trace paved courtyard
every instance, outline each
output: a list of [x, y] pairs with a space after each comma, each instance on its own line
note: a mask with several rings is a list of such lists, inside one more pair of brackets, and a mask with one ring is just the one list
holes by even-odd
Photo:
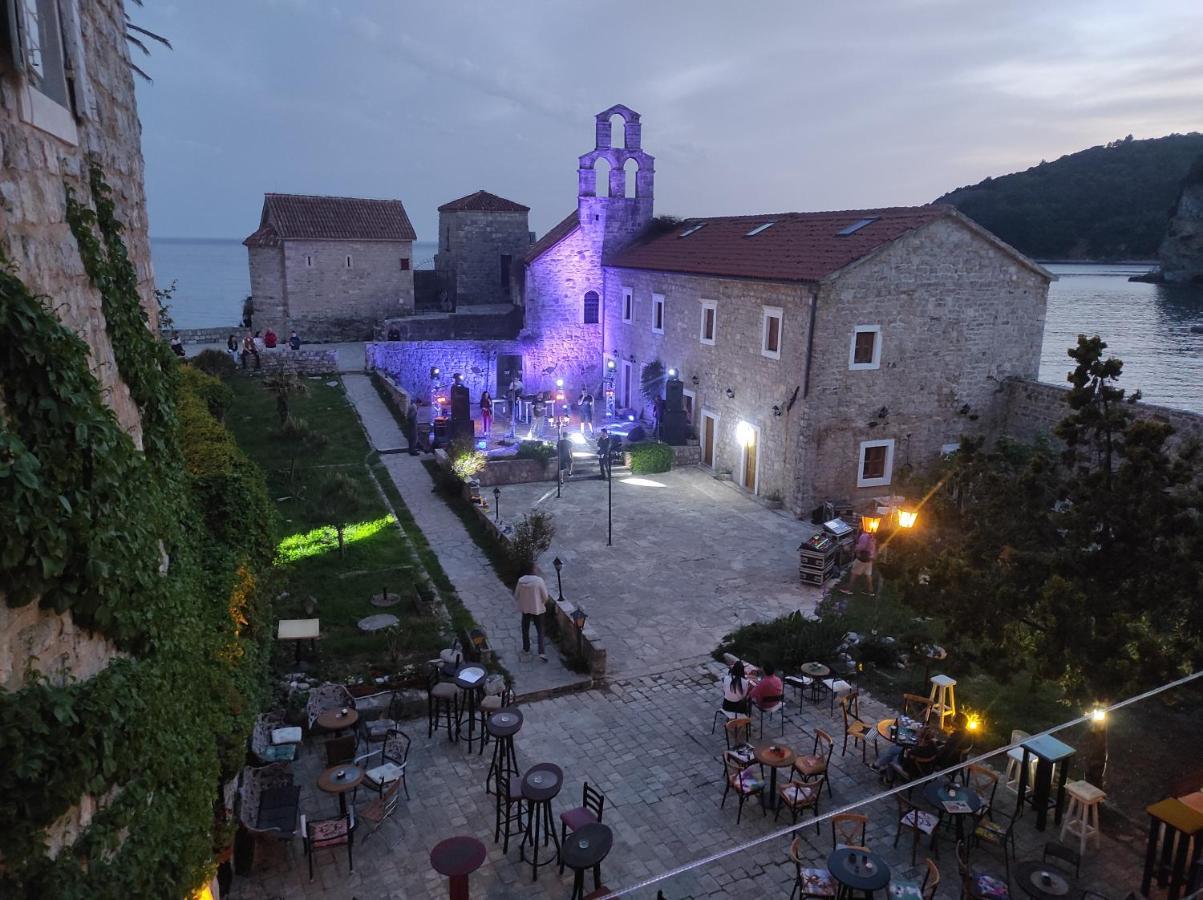
[[[629, 888], [648, 878], [756, 840], [762, 843], [623, 897], [655, 898], [658, 888], [668, 900], [698, 897], [729, 898], [787, 898], [792, 881], [787, 812], [777, 823], [751, 800], [736, 825], [737, 803], [732, 795], [721, 810], [723, 733], [709, 734], [721, 668], [713, 663], [693, 663], [654, 676], [614, 680], [608, 687], [521, 704], [525, 722], [515, 741], [521, 770], [540, 762], [554, 762], [565, 770], [564, 787], [552, 804], [555, 814], [579, 804], [585, 780], [606, 793], [604, 820], [614, 831], [614, 846], [602, 867], [603, 881], [613, 890]], [[493, 842], [494, 800], [484, 789], [491, 747], [482, 756], [448, 741], [444, 732], [428, 739], [425, 720], [404, 723], [414, 741], [407, 772], [412, 800], [402, 800], [394, 819], [369, 838], [366, 825], [357, 837], [354, 872], [349, 872], [345, 848], [317, 852], [315, 881], [309, 882], [300, 841], [259, 844], [253, 877], [236, 879], [233, 896], [245, 900], [310, 897], [408, 899], [446, 897], [446, 882], [430, 869], [429, 850], [442, 839], [461, 834], [476, 836], [488, 849], [487, 859], [471, 880], [474, 898], [566, 898], [571, 891], [571, 871], [560, 877], [555, 866], [541, 869], [536, 883], [512, 840], [508, 854]], [[852, 745], [841, 755], [842, 723], [831, 715], [827, 701], [791, 700], [783, 743], [809, 753], [816, 728], [837, 738], [831, 769], [832, 798], [821, 796], [824, 816], [884, 790]], [[1117, 899], [1138, 886], [1143, 841], [1139, 824], [1121, 827], [1105, 816], [1102, 848], [1087, 855], [1079, 885]], [[895, 851], [896, 799], [888, 797], [858, 808], [869, 816], [866, 843], [897, 871], [911, 867], [909, 833]], [[302, 786], [302, 810], [312, 817], [336, 816], [337, 800], [313, 786], [322, 767], [320, 745], [310, 738], [294, 766], [295, 781]], [[817, 835], [808, 812], [799, 827], [807, 863], [820, 866], [832, 847], [831, 827], [824, 821]], [[1030, 810], [1017, 826], [1018, 860], [1038, 858], [1045, 841], [1056, 839], [1056, 828], [1036, 833]], [[941, 834], [936, 859], [942, 876], [938, 898], [958, 897], [953, 835]], [[973, 857], [974, 864], [1003, 875], [999, 855], [982, 848]], [[874, 722], [888, 710], [870, 699], [862, 707], [862, 717]], [[1000, 787], [995, 808], [1013, 811], [1014, 794]], [[918, 862], [931, 851], [921, 843]]]
[[557, 499], [554, 483], [519, 484], [502, 487], [502, 515], [512, 519], [537, 506], [554, 514], [557, 536], [540, 563], [545, 572], [552, 573], [551, 559], [561, 558], [565, 598], [584, 606], [607, 648], [608, 675], [618, 677], [660, 671], [711, 652], [725, 634], [746, 623], [771, 619], [798, 610], [810, 613], [821, 598], [821, 590], [799, 583], [797, 546], [816, 529], [788, 515], [770, 510], [701, 468], [685, 468], [661, 474], [617, 477], [613, 483], [613, 546], [607, 546], [607, 483], [595, 478], [570, 480]]

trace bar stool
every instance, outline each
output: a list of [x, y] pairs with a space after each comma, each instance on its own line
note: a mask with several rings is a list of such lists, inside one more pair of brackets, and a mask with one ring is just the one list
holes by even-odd
[[1090, 838], [1094, 838], [1096, 849], [1100, 843], [1099, 806], [1106, 796], [1103, 791], [1086, 781], [1080, 780], [1069, 783], [1066, 788], [1069, 799], [1067, 813], [1061, 828], [1060, 839], [1064, 844], [1067, 834], [1079, 837], [1079, 854], [1084, 856]]
[[[523, 722], [523, 714], [515, 708], [505, 708], [491, 715], [485, 725], [486, 733], [494, 739], [494, 750], [492, 760], [486, 778], [486, 793], [495, 793], [498, 779], [502, 774], [515, 776], [519, 773], [514, 745], [513, 736], [521, 729]], [[491, 782], [495, 788], [490, 789]]]
[[[539, 866], [557, 863], [560, 852], [560, 843], [552, 818], [551, 801], [558, 795], [563, 783], [563, 772], [559, 766], [549, 763], [540, 763], [528, 769], [522, 779], [522, 795], [527, 801], [526, 833], [520, 846], [520, 860], [526, 861], [525, 851], [528, 844], [531, 848], [532, 881], [537, 880]], [[554, 846], [554, 853], [548, 858], [540, 861], [540, 846], [546, 847], [550, 841]]]
[[930, 678], [932, 685], [929, 698], [931, 704], [925, 721], [929, 721], [932, 715], [939, 715], [939, 727], [944, 728], [944, 719], [954, 717], [956, 712], [955, 692], [956, 680], [946, 675], [938, 674]]
[[445, 718], [448, 738], [454, 742], [457, 738], [452, 726], [458, 722], [457, 706], [459, 690], [453, 682], [440, 681], [439, 668], [432, 668], [427, 676], [428, 710], [428, 737], [432, 737]]

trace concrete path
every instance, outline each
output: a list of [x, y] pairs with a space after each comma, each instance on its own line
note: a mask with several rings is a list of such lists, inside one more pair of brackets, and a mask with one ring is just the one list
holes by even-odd
[[[515, 692], [521, 696], [562, 689], [588, 682], [589, 678], [567, 670], [554, 646], [548, 646], [548, 662], [520, 660], [521, 639], [520, 620], [510, 590], [500, 581], [483, 552], [477, 547], [459, 519], [441, 498], [432, 492], [433, 483], [419, 457], [392, 453], [382, 456], [382, 460], [411, 513], [434, 550], [463, 603], [484, 628], [500, 659], [513, 675]], [[372, 444], [378, 451], [393, 451], [407, 445], [394, 419], [380, 399], [368, 377], [361, 374], [346, 374], [343, 378], [348, 397], [357, 409]]]

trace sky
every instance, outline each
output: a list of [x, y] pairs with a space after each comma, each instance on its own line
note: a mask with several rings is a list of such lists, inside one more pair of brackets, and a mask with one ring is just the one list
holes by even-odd
[[886, 2], [651, 0], [511, 0], [507, 3], [462, 0], [145, 0], [145, 6], [126, 4], [134, 22], [171, 39], [174, 51], [153, 44], [149, 59], [131, 51], [154, 82], [138, 86], [151, 230], [156, 237], [243, 237], [256, 229], [265, 191], [401, 198], [421, 240], [436, 240], [437, 206], [481, 188], [530, 206], [530, 227], [541, 234], [575, 208], [577, 157], [593, 148], [593, 115], [620, 102], [642, 115], [644, 149], [656, 157], [656, 214], [695, 216], [923, 204], [955, 188], [1131, 134], [1140, 139], [1203, 129], [1203, 55], [1197, 53], [1203, 6], [1198, 0], [1039, 0], [893, 0]]

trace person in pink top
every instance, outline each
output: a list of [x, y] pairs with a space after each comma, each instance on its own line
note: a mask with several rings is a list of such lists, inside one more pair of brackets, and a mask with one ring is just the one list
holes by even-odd
[[772, 663], [767, 662], [762, 666], [763, 676], [758, 683], [754, 686], [749, 694], [750, 699], [759, 706], [768, 706], [780, 699], [784, 693], [784, 687], [781, 678], [775, 674], [775, 669]]
[[848, 593], [855, 589], [859, 579], [864, 578], [867, 593], [874, 596], [873, 564], [876, 557], [876, 543], [873, 534], [867, 531], [862, 531], [858, 538], [855, 547], [855, 557], [852, 567], [847, 587], [843, 592]]

